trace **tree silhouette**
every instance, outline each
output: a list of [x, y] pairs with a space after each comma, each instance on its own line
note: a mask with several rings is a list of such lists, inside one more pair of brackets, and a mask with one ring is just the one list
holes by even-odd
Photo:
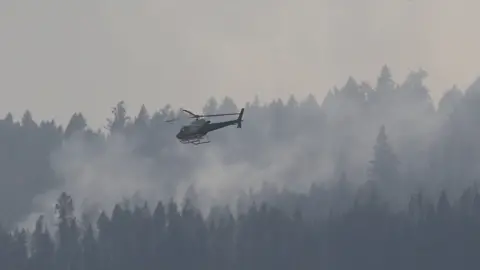
[[391, 182], [399, 180], [398, 167], [399, 162], [391, 146], [388, 141], [388, 138], [386, 134], [386, 130], [384, 125], [382, 125], [378, 134], [374, 148], [374, 159], [370, 161], [371, 165], [370, 170], [370, 179], [376, 182]]

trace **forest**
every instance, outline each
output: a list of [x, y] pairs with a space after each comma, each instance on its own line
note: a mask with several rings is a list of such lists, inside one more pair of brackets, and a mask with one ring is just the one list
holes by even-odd
[[204, 113], [226, 113], [245, 107], [243, 129], [229, 128], [210, 134], [211, 144], [200, 147], [179, 144], [174, 136], [180, 127], [164, 121], [182, 115], [169, 104], [151, 113], [144, 106], [133, 116], [129, 116], [127, 103], [117, 102], [104, 130], [93, 130], [81, 112], [74, 113], [65, 128], [51, 120], [35, 122], [29, 110], [17, 122], [10, 113], [0, 122], [0, 197], [3, 201], [0, 205], [0, 268], [18, 270], [45, 269], [314, 269], [476, 269], [480, 238], [480, 196], [478, 189], [480, 154], [480, 78], [464, 90], [454, 86], [445, 92], [438, 104], [434, 104], [424, 81], [428, 74], [424, 69], [412, 72], [400, 83], [394, 82], [389, 66], [383, 66], [376, 82], [372, 84], [349, 77], [343, 86], [331, 89], [321, 103], [317, 102], [314, 92], [302, 101], [292, 96], [287, 101], [277, 100], [262, 104], [258, 99], [241, 106], [227, 96], [221, 101], [211, 98], [204, 107]]

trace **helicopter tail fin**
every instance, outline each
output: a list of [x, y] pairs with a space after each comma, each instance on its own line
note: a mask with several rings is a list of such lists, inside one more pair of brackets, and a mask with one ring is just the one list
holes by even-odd
[[240, 112], [239, 116], [237, 120], [237, 128], [241, 128], [242, 127], [242, 123], [243, 119], [244, 108], [242, 108]]

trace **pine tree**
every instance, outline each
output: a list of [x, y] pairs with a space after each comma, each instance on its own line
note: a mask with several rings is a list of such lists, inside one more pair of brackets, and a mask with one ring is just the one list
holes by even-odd
[[438, 113], [442, 116], [450, 116], [458, 107], [461, 103], [463, 97], [463, 93], [455, 84], [452, 88], [443, 95], [438, 104]]
[[442, 190], [439, 200], [438, 200], [436, 209], [437, 213], [440, 217], [444, 218], [449, 214], [451, 209], [451, 205], [448, 199], [448, 197], [445, 190]]
[[148, 125], [150, 118], [149, 114], [145, 106], [146, 105], [142, 105], [140, 110], [137, 116], [134, 121], [134, 124], [139, 128], [144, 128]]
[[74, 215], [74, 209], [73, 200], [69, 195], [64, 192], [63, 191], [57, 201], [56, 208], [58, 215], [58, 230], [59, 242], [58, 251], [56, 255], [57, 268], [64, 269], [75, 270], [81, 268], [81, 249], [79, 241], [80, 231], [78, 227], [76, 219]]
[[85, 129], [87, 125], [86, 121], [82, 114], [83, 113], [74, 113], [71, 118], [65, 130], [65, 131], [64, 135], [66, 139], [70, 137], [77, 132], [81, 131]]
[[393, 81], [391, 72], [387, 65], [384, 65], [381, 70], [381, 73], [377, 80], [376, 90], [380, 92], [386, 93], [391, 92], [395, 89], [395, 82]]
[[217, 100], [213, 97], [210, 97], [203, 109], [203, 113], [208, 115], [209, 114], [214, 114], [216, 113], [218, 108], [218, 104]]
[[391, 72], [388, 66], [384, 65], [381, 70], [381, 73], [377, 79], [376, 85], [375, 87], [375, 91], [369, 95], [369, 103], [383, 112], [386, 110], [391, 110], [391, 106], [395, 104], [396, 83], [393, 80]]
[[88, 224], [84, 236], [82, 240], [82, 244], [83, 262], [84, 269], [93, 270], [101, 270], [98, 258], [99, 254], [98, 246], [95, 238], [93, 228], [91, 224]]
[[11, 245], [11, 253], [10, 258], [11, 262], [10, 266], [12, 270], [27, 270], [28, 264], [27, 266], [28, 261], [27, 242], [27, 234], [26, 230], [20, 230], [16, 229], [11, 237], [12, 240]]
[[32, 236], [31, 253], [29, 264], [29, 269], [42, 270], [47, 270], [54, 269], [54, 256], [55, 252], [54, 248], [54, 243], [50, 236], [49, 231], [44, 228], [44, 217], [40, 216], [37, 220], [36, 224], [35, 229]]
[[167, 220], [165, 207], [161, 201], [159, 201], [154, 211], [152, 219], [153, 235], [152, 234], [153, 242], [153, 247], [154, 259], [152, 263], [155, 266], [163, 266], [166, 262], [168, 258], [166, 240], [166, 225]]
[[390, 144], [389, 144], [384, 125], [382, 125], [379, 133], [376, 140], [376, 144], [374, 147], [374, 159], [369, 163], [373, 166], [370, 167], [369, 174], [370, 180], [377, 182], [393, 182], [398, 180], [399, 175], [398, 170], [398, 166], [399, 162]]
[[117, 103], [117, 105], [113, 108], [112, 109], [113, 119], [107, 119], [108, 125], [107, 124], [107, 129], [112, 133], [119, 132], [123, 131], [126, 125], [130, 119], [131, 118], [127, 115], [124, 101], [121, 101]]

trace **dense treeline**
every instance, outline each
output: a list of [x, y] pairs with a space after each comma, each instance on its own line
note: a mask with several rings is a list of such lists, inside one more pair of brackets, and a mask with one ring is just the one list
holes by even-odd
[[110, 217], [103, 212], [94, 224], [84, 220], [78, 221], [73, 215], [73, 200], [63, 192], [57, 202], [58, 223], [53, 233], [44, 227], [43, 218], [39, 218], [30, 238], [25, 231], [16, 231], [10, 235], [2, 230], [0, 240], [0, 262], [2, 269], [22, 270], [87, 269], [193, 269], [352, 269], [476, 269], [478, 265], [478, 250], [480, 246], [480, 194], [472, 189], [467, 189], [460, 200], [452, 204], [444, 192], [436, 202], [426, 200], [421, 193], [412, 196], [408, 210], [396, 213], [390, 212], [374, 193], [362, 203], [355, 202], [345, 213], [337, 215], [333, 214], [325, 221], [305, 219], [299, 209], [292, 216], [265, 203], [250, 206], [247, 212], [235, 218], [228, 208], [217, 208], [205, 219], [187, 199], [182, 206], [171, 201], [166, 203], [159, 202], [152, 212], [148, 205], [131, 207], [116, 205]]
[[[436, 109], [423, 82], [426, 71], [412, 72], [401, 85], [394, 82], [389, 69], [384, 66], [375, 86], [349, 78], [343, 88], [331, 90], [320, 105], [312, 95], [299, 102], [293, 96], [285, 103], [280, 99], [264, 105], [257, 99], [245, 105], [245, 123], [241, 130], [228, 128], [210, 135], [211, 145], [194, 148], [182, 146], [174, 137], [179, 127], [164, 122], [183, 115], [168, 106], [151, 114], [143, 107], [135, 117], [130, 117], [123, 101], [115, 105], [105, 131], [91, 129], [81, 113], [75, 113], [65, 128], [52, 121], [35, 122], [28, 110], [18, 122], [9, 113], [0, 123], [0, 219], [4, 227], [0, 242], [0, 255], [7, 269], [83, 269], [172, 268], [244, 269], [261, 268], [310, 269], [324, 266], [328, 269], [376, 268], [403, 269], [410, 267], [423, 269], [459, 266], [474, 266], [475, 250], [480, 243], [478, 227], [480, 204], [476, 183], [479, 179], [480, 147], [478, 140], [480, 133], [480, 79], [463, 92], [454, 87], [445, 93]], [[46, 215], [38, 219], [36, 230], [6, 233], [32, 212], [51, 211], [39, 205], [39, 198], [53, 190], [65, 191], [58, 201], [58, 223], [52, 228]], [[220, 103], [210, 98], [203, 113], [220, 113], [240, 110], [231, 98], [226, 98]], [[179, 205], [178, 194], [188, 185], [185, 195], [190, 204]], [[127, 205], [115, 204], [137, 191], [139, 195]], [[73, 215], [73, 198], [77, 201], [77, 216], [82, 215], [79, 222]], [[144, 201], [161, 202], [150, 212]], [[57, 200], [56, 196], [43, 203], [47, 206]]]

